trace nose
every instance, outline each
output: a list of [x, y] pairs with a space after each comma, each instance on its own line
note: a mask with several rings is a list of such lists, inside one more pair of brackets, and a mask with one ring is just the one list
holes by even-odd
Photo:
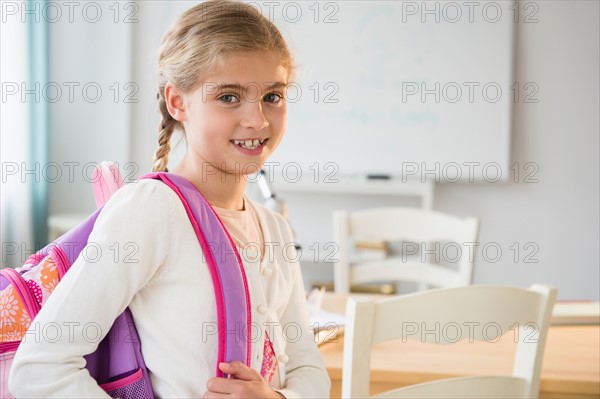
[[251, 102], [247, 104], [246, 111], [242, 120], [241, 125], [245, 128], [260, 130], [269, 126], [269, 123], [263, 112], [261, 100], [255, 102]]

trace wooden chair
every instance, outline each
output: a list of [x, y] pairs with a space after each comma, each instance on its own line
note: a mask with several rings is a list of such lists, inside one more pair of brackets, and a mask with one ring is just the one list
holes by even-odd
[[[543, 354], [547, 332], [557, 291], [553, 286], [533, 285], [529, 289], [497, 285], [472, 285], [464, 287], [439, 289], [392, 297], [376, 301], [365, 298], [349, 298], [347, 303], [342, 376], [342, 398], [369, 398], [370, 372], [370, 353], [372, 345], [395, 339], [412, 339], [443, 344], [452, 344], [462, 339], [488, 340], [496, 338], [497, 331], [514, 333], [515, 323], [518, 323], [519, 334], [512, 376], [484, 376], [452, 378], [403, 387], [373, 396], [379, 398], [537, 398]], [[431, 334], [436, 329], [446, 329], [446, 333]]]
[[[333, 212], [333, 235], [339, 249], [334, 255], [334, 289], [337, 294], [349, 294], [351, 285], [380, 281], [401, 281], [418, 282], [421, 290], [431, 287], [435, 288], [464, 286], [472, 283], [475, 256], [469, 256], [478, 237], [479, 223], [476, 218], [461, 218], [443, 213], [415, 208], [391, 207], [382, 207], [350, 212], [340, 210]], [[436, 245], [439, 252], [445, 251], [446, 246], [452, 245], [449, 249], [456, 252], [461, 251], [459, 260], [452, 259], [455, 269], [431, 262], [435, 256], [392, 256], [382, 260], [358, 261], [350, 259], [352, 251], [352, 240], [377, 241], [408, 241], [406, 248], [410, 245], [423, 249], [430, 250]]]

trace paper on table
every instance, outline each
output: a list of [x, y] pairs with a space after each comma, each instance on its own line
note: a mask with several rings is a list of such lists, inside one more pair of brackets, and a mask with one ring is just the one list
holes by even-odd
[[344, 333], [344, 327], [340, 327], [339, 329], [325, 329], [320, 331], [315, 334], [315, 341], [317, 344], [317, 346], [330, 342], [338, 342], [338, 340]]
[[344, 333], [345, 317], [344, 315], [321, 309], [321, 305], [325, 289], [321, 288], [320, 290], [313, 290], [309, 296], [308, 301], [309, 316], [311, 321], [311, 328], [313, 329], [315, 341], [319, 346], [328, 342], [337, 342], [338, 338]]
[[321, 287], [320, 289], [313, 289], [307, 297], [307, 302], [311, 324], [311, 327], [315, 334], [325, 329], [338, 329], [345, 325], [345, 315], [332, 312], [322, 309], [322, 302], [325, 292], [325, 288]]
[[317, 314], [310, 314], [311, 326], [315, 332], [325, 329], [334, 329], [342, 327], [345, 325], [345, 316], [343, 315], [324, 310], [320, 310]]

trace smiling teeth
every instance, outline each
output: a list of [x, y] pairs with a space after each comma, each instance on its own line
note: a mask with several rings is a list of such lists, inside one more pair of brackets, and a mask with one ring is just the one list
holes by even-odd
[[233, 143], [242, 147], [248, 149], [252, 150], [257, 148], [261, 145], [263, 144], [266, 139], [261, 140], [255, 139], [257, 140], [246, 140], [242, 141], [238, 140], [233, 140]]

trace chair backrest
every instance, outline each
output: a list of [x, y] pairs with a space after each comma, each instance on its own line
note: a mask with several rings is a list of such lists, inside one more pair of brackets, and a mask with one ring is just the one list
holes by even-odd
[[[515, 322], [520, 327], [512, 376], [488, 376], [453, 378], [399, 388], [376, 396], [394, 398], [470, 397], [477, 398], [535, 398], [538, 394], [543, 352], [550, 319], [557, 292], [556, 288], [544, 285], [533, 285], [529, 289], [497, 285], [472, 285], [464, 287], [437, 289], [372, 301], [368, 298], [349, 298], [347, 302], [342, 383], [342, 397], [347, 398], [369, 397], [370, 373], [370, 354], [372, 345], [394, 339], [411, 339], [442, 344], [452, 344], [464, 339], [489, 341], [490, 335], [515, 330]], [[447, 333], [435, 334], [431, 332], [441, 330]]]
[[[338, 250], [334, 256], [334, 288], [336, 293], [343, 294], [350, 292], [351, 285], [377, 281], [407, 281], [419, 283], [423, 286], [442, 287], [455, 287], [467, 285], [472, 283], [477, 238], [479, 227], [478, 219], [472, 217], [462, 218], [436, 211], [401, 207], [381, 207], [351, 212], [340, 210], [333, 212], [334, 241], [338, 244]], [[393, 242], [403, 241], [403, 254], [384, 259], [359, 262], [350, 260], [352, 240], [381, 241]], [[447, 267], [436, 263], [442, 259], [457, 267]], [[416, 257], [409, 254], [418, 254]]]

